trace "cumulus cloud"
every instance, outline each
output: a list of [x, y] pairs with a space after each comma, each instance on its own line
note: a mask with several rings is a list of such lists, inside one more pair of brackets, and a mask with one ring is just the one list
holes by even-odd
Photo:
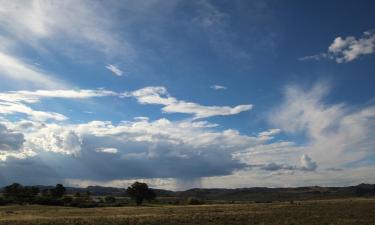
[[109, 64], [105, 67], [112, 72], [114, 74], [118, 76], [122, 76], [123, 75], [123, 71], [121, 70], [117, 67], [111, 64]]
[[375, 32], [369, 31], [364, 33], [363, 37], [356, 39], [355, 37], [351, 36], [345, 38], [337, 37], [329, 47], [328, 52], [332, 54], [335, 59], [337, 63], [344, 63], [349, 62], [361, 56], [374, 53], [375, 41]]
[[25, 146], [36, 151], [43, 151], [52, 152], [70, 155], [77, 155], [81, 152], [82, 139], [75, 131], [68, 128], [55, 125], [49, 125], [27, 136], [27, 140]]
[[131, 97], [135, 97], [139, 103], [144, 104], [157, 104], [164, 105], [161, 111], [168, 113], [180, 113], [193, 114], [195, 119], [217, 116], [235, 115], [245, 111], [252, 110], [253, 105], [249, 104], [245, 105], [239, 105], [234, 107], [224, 106], [204, 106], [196, 103], [179, 100], [171, 96], [164, 87], [147, 87], [129, 93], [125, 93], [125, 96]]
[[[294, 84], [285, 88], [285, 100], [270, 115], [270, 121], [275, 128], [263, 131], [253, 136], [243, 134], [233, 129], [220, 130], [217, 124], [202, 120], [192, 120], [172, 121], [164, 118], [153, 120], [146, 117], [137, 117], [133, 120], [116, 123], [109, 121], [93, 121], [85, 123], [69, 123], [41, 122], [23, 119], [19, 121], [0, 119], [6, 128], [2, 129], [6, 134], [11, 134], [3, 143], [10, 147], [9, 140], [22, 140], [15, 137], [23, 137], [22, 145], [13, 145], [19, 151], [0, 151], [0, 163], [3, 169], [0, 173], [3, 182], [13, 179], [44, 183], [68, 180], [72, 182], [97, 182], [101, 183], [126, 182], [135, 179], [173, 179], [179, 187], [205, 183], [209, 177], [218, 177], [235, 176], [240, 171], [252, 170], [265, 176], [298, 176], [302, 173], [315, 173], [342, 172], [327, 170], [331, 168], [344, 168], [347, 163], [356, 162], [373, 153], [374, 142], [371, 135], [374, 130], [375, 109], [370, 105], [357, 108], [349, 107], [344, 104], [327, 104], [323, 101], [330, 89], [328, 84], [319, 83], [306, 90]], [[104, 90], [26, 91], [0, 93], [0, 102], [10, 101], [15, 104], [34, 104], [45, 98], [63, 98], [82, 99], [106, 96], [117, 96], [134, 97], [142, 104], [176, 105], [186, 103], [173, 97], [162, 87], [150, 87], [123, 94]], [[273, 140], [281, 131], [286, 134], [306, 134], [307, 143], [297, 144], [291, 141]], [[38, 176], [30, 174], [30, 168], [38, 172]]]
[[[2, 164], [5, 172], [16, 166], [19, 172], [14, 179], [27, 174], [30, 166], [38, 170], [49, 171], [40, 174], [39, 178], [45, 176], [49, 178], [54, 177], [58, 179], [62, 178], [72, 180], [89, 180], [101, 182], [108, 182], [112, 180], [147, 179], [172, 178], [180, 181], [178, 186], [181, 186], [181, 178], [197, 182], [202, 177], [230, 174], [237, 170], [248, 167], [248, 165], [233, 157], [234, 153], [265, 142], [257, 137], [242, 135], [237, 131], [233, 130], [215, 131], [212, 125], [204, 121], [172, 121], [165, 119], [161, 119], [153, 121], [141, 119], [114, 124], [108, 121], [96, 121], [80, 124], [45, 124], [41, 127], [37, 124], [30, 124], [23, 126], [14, 124], [14, 128], [24, 133], [25, 140], [23, 148], [28, 149], [33, 149], [34, 155], [22, 158], [8, 157]], [[39, 129], [30, 128], [34, 125]], [[54, 167], [60, 170], [54, 171]], [[70, 168], [75, 168], [74, 172]], [[31, 175], [26, 179], [31, 179]]]
[[312, 160], [307, 154], [303, 154], [301, 158], [301, 167], [303, 170], [312, 171], [316, 170], [317, 166], [317, 163]]
[[[252, 169], [253, 168], [257, 168], [261, 170], [270, 171], [281, 171], [277, 173], [271, 173], [277, 175], [285, 173], [288, 173], [288, 171], [293, 171], [291, 172], [298, 171], [302, 171], [300, 172], [307, 171], [316, 171], [317, 167], [318, 167], [317, 163], [312, 160], [307, 154], [303, 154], [300, 159], [300, 165], [297, 165], [293, 164], [293, 165], [286, 163], [281, 163], [271, 162], [260, 164], [256, 164], [250, 165]], [[268, 146], [266, 145], [266, 147], [270, 147]]]
[[360, 56], [372, 54], [375, 52], [375, 34], [373, 30], [367, 31], [363, 33], [362, 37], [358, 38], [353, 36], [343, 37], [336, 37], [329, 47], [327, 52], [315, 55], [307, 56], [299, 58], [300, 61], [310, 60], [331, 59], [336, 61], [338, 63], [347, 63], [352, 61], [360, 57]]
[[227, 87], [220, 85], [213, 85], [209, 87], [215, 90], [223, 90], [227, 89]]

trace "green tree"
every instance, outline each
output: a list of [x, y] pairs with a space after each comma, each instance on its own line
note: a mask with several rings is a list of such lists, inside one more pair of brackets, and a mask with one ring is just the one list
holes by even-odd
[[132, 185], [127, 188], [127, 193], [131, 198], [135, 200], [135, 201], [138, 206], [142, 204], [144, 199], [149, 201], [152, 200], [156, 198], [156, 194], [152, 191], [154, 190], [149, 189], [148, 185], [145, 183], [138, 182], [134, 182]]

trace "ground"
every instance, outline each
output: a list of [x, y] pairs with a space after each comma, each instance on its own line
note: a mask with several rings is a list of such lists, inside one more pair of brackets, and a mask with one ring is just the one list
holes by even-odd
[[156, 206], [134, 207], [116, 207], [94, 208], [83, 209], [79, 208], [26, 205], [22, 206], [16, 205], [0, 207], [0, 224], [10, 224], [14, 225], [23, 224], [51, 224], [55, 225], [70, 224], [101, 224], [154, 225], [158, 224], [163, 225], [181, 224], [186, 225], [229, 225], [233, 224], [238, 225], [254, 224], [275, 225], [347, 225], [351, 224], [360, 225], [364, 224], [369, 225], [375, 225], [375, 199], [348, 199], [344, 200], [328, 200], [295, 202], [273, 203], [231, 204], [188, 206]]

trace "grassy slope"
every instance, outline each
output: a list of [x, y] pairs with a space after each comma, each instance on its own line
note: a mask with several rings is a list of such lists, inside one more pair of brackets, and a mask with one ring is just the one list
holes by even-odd
[[238, 204], [191, 206], [136, 207], [109, 208], [94, 208], [86, 209], [59, 207], [43, 206], [6, 206], [0, 207], [0, 224], [57, 224], [130, 224], [138, 225], [153, 224], [167, 225], [172, 224], [216, 225], [245, 224], [256, 224], [281, 225], [285, 224], [306, 225], [314, 224], [319, 225], [329, 224], [333, 225], [362, 224], [375, 224], [375, 199], [352, 199], [348, 200], [337, 200], [305, 201], [292, 204], [288, 203], [274, 203]]

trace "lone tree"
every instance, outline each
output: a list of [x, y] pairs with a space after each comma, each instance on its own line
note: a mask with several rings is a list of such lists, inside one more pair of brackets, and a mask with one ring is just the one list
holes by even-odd
[[132, 185], [127, 188], [127, 193], [131, 198], [135, 200], [135, 201], [138, 206], [141, 205], [144, 199], [149, 201], [152, 200], [156, 198], [156, 195], [152, 189], [149, 189], [148, 185], [145, 183], [138, 182], [134, 182]]

